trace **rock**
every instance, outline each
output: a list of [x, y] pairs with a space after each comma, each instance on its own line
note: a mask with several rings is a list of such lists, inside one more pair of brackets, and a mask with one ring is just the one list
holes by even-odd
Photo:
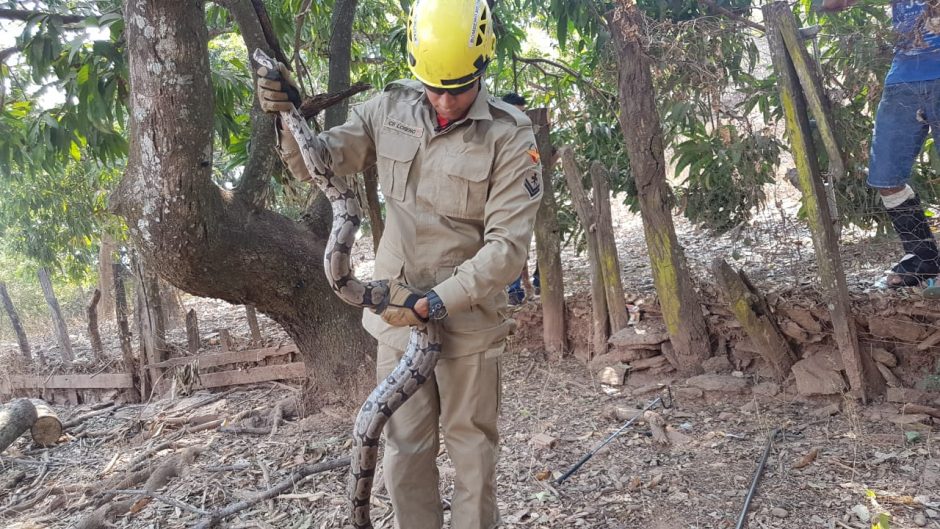
[[929, 428], [926, 424], [930, 422], [930, 416], [923, 414], [897, 414], [887, 417], [888, 421], [896, 425], [906, 428], [920, 430], [918, 429]]
[[620, 364], [622, 365], [611, 366], [607, 366], [597, 373], [597, 377], [600, 383], [615, 386], [619, 386], [623, 385], [628, 368], [627, 366]]
[[682, 387], [674, 390], [675, 395], [681, 399], [689, 401], [702, 398], [704, 393], [700, 388], [694, 387]]
[[652, 345], [658, 345], [668, 340], [668, 334], [663, 332], [638, 332], [638, 330], [632, 327], [628, 327], [616, 333], [609, 338], [608, 343], [613, 346], [627, 348], [636, 347], [643, 348], [647, 348]]
[[820, 408], [812, 412], [814, 416], [823, 418], [831, 416], [838, 414], [841, 410], [839, 403], [835, 403], [830, 405]]
[[807, 333], [796, 322], [789, 320], [783, 320], [780, 324], [781, 331], [786, 335], [794, 340], [798, 343], [802, 343], [807, 341], [809, 337]]
[[940, 489], [940, 459], [931, 459], [926, 461], [924, 470], [921, 479], [924, 489], [937, 491], [936, 490]]
[[788, 517], [789, 514], [787, 510], [779, 507], [774, 507], [776, 508], [771, 509], [771, 513], [774, 517], [779, 518], [784, 518]]
[[752, 400], [741, 407], [740, 411], [744, 413], [753, 413], [759, 411], [759, 405], [756, 400]]
[[924, 404], [929, 402], [931, 396], [930, 393], [925, 391], [909, 388], [896, 387], [896, 388], [888, 387], [886, 393], [886, 399], [888, 402], [901, 403], [911, 403]]
[[896, 367], [898, 362], [897, 361], [897, 357], [893, 354], [882, 348], [873, 348], [871, 351], [871, 355], [874, 360], [888, 367]]
[[661, 367], [668, 365], [668, 361], [666, 357], [662, 355], [649, 358], [638, 360], [631, 362], [630, 365], [631, 370], [636, 371]]
[[880, 362], [876, 362], [875, 364], [879, 371], [882, 375], [886, 382], [886, 385], [890, 388], [899, 388], [903, 386], [903, 384], [898, 378], [890, 369], [888, 366]]
[[925, 527], [927, 524], [927, 519], [923, 513], [916, 513], [913, 519], [914, 524], [919, 527]]
[[707, 373], [725, 374], [730, 373], [733, 369], [733, 367], [727, 356], [723, 355], [711, 357], [703, 362], [702, 366], [706, 374]]
[[802, 395], [821, 395], [840, 394], [844, 389], [844, 380], [841, 373], [841, 361], [837, 365], [831, 355], [818, 354], [799, 361], [791, 367], [795, 378], [798, 393]]
[[914, 322], [900, 315], [888, 317], [870, 316], [868, 322], [869, 330], [872, 335], [884, 338], [894, 338], [903, 342], [910, 343], [916, 343], [923, 339], [927, 333], [927, 329], [922, 325]]
[[779, 384], [772, 382], [762, 382], [752, 387], [752, 392], [757, 395], [768, 397], [772, 397], [778, 395], [780, 392], [780, 388]]
[[689, 386], [696, 387], [704, 391], [712, 391], [730, 393], [744, 393], [747, 389], [747, 382], [743, 379], [726, 375], [708, 374], [703, 374], [691, 378], [686, 381]]
[[871, 518], [870, 510], [866, 506], [861, 504], [857, 504], [852, 508], [852, 512], [862, 523], [867, 523]]
[[735, 414], [730, 412], [725, 411], [721, 412], [720, 412], [718, 416], [718, 420], [725, 421], [727, 421], [735, 418]]
[[810, 310], [797, 307], [793, 307], [791, 308], [785, 308], [783, 311], [786, 317], [796, 322], [804, 330], [814, 333], [818, 333], [822, 331], [822, 326], [815, 318]]

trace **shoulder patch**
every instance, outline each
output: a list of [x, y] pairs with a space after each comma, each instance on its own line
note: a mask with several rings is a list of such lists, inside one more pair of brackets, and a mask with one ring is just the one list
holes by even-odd
[[523, 181], [523, 186], [530, 199], [536, 199], [541, 193], [541, 180], [537, 171], [534, 170], [529, 172]]
[[501, 115], [512, 119], [517, 126], [530, 126], [532, 125], [531, 121], [525, 113], [521, 111], [516, 107], [497, 98], [491, 96], [488, 101], [491, 108], [495, 110], [494, 114], [494, 118], [497, 118]]

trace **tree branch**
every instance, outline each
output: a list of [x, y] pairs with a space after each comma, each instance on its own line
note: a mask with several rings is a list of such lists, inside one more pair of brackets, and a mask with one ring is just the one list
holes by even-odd
[[81, 22], [88, 17], [80, 15], [66, 15], [55, 13], [29, 10], [15, 9], [0, 9], [0, 19], [27, 21], [37, 17], [53, 17], [61, 19], [65, 23], [73, 24]]
[[750, 27], [758, 30], [766, 34], [766, 27], [741, 16], [723, 7], [718, 5], [712, 0], [703, 0], [701, 1], [713, 11], [726, 17]]
[[4, 62], [11, 56], [16, 53], [21, 51], [20, 47], [16, 46], [0, 50], [0, 63]]
[[542, 64], [546, 64], [552, 66], [561, 70], [576, 78], [582, 83], [589, 88], [606, 99], [611, 100], [615, 99], [614, 94], [603, 90], [596, 85], [589, 79], [575, 70], [561, 63], [547, 59], [539, 58], [529, 58], [513, 55], [514, 60], [527, 64], [535, 65]]

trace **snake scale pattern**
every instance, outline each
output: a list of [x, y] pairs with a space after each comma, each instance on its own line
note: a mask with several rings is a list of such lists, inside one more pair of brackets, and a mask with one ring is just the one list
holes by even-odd
[[[356, 529], [373, 529], [370, 513], [371, 493], [381, 434], [384, 426], [393, 413], [424, 384], [432, 374], [440, 353], [439, 329], [437, 324], [431, 323], [423, 328], [413, 327], [405, 353], [394, 371], [375, 388], [361, 407], [355, 421], [348, 491], [351, 507], [350, 526]], [[359, 307], [374, 308], [381, 306], [388, 293], [388, 282], [383, 280], [363, 282], [356, 278], [351, 265], [350, 254], [361, 220], [361, 210], [357, 196], [344, 177], [338, 177], [328, 168], [318, 164], [313, 147], [314, 137], [306, 122], [295, 107], [289, 112], [280, 112], [282, 121], [297, 142], [306, 167], [313, 180], [329, 200], [332, 206], [333, 218], [331, 233], [324, 254], [324, 270], [334, 292], [345, 302]], [[278, 81], [280, 75], [276, 63], [259, 49], [252, 54], [260, 76]]]

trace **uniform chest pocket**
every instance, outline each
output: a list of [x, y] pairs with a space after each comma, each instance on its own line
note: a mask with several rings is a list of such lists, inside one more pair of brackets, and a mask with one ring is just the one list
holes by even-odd
[[419, 139], [408, 137], [397, 134], [387, 134], [379, 137], [376, 147], [376, 164], [381, 191], [385, 197], [394, 199], [398, 201], [404, 201], [408, 177], [416, 154], [419, 147]]
[[434, 190], [435, 196], [432, 201], [435, 211], [441, 215], [458, 218], [476, 220], [483, 220], [488, 193], [491, 164], [491, 158], [483, 154], [462, 153], [449, 156], [441, 173], [434, 178], [435, 183]]

